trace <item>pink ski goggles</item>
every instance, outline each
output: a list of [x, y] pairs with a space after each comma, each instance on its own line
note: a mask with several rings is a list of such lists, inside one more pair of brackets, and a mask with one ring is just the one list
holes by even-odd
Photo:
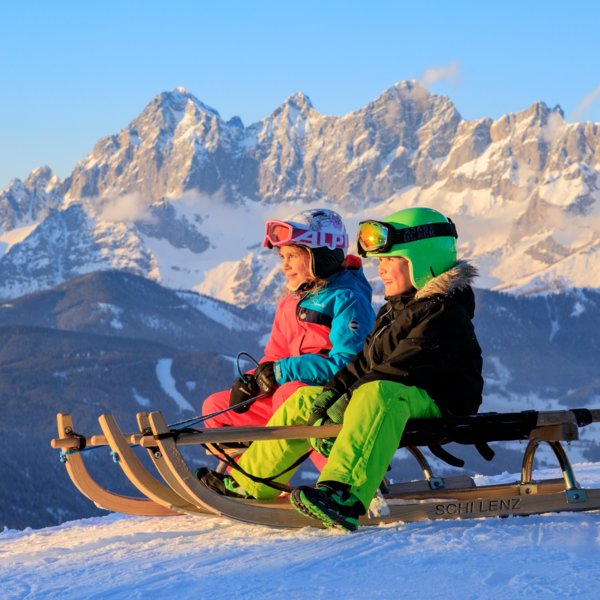
[[326, 247], [332, 250], [339, 248], [343, 250], [347, 247], [348, 241], [346, 234], [334, 232], [313, 230], [291, 223], [280, 221], [268, 221], [266, 224], [266, 231], [262, 246], [270, 248], [291, 245], [300, 245], [312, 248]]

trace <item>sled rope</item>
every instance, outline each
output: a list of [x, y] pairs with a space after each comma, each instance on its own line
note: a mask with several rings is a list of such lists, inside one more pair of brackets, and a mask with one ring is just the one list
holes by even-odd
[[227, 454], [223, 447], [213, 442], [212, 446], [218, 450], [221, 454], [214, 453], [211, 448], [203, 444], [202, 445], [209, 453], [217, 457], [233, 469], [237, 470], [245, 476], [255, 482], [263, 484], [277, 490], [290, 493], [292, 489], [289, 485], [276, 482], [275, 479], [285, 474], [298, 466], [307, 459], [312, 452], [311, 450], [301, 456], [291, 465], [279, 473], [265, 478], [253, 475], [245, 470], [234, 460]]

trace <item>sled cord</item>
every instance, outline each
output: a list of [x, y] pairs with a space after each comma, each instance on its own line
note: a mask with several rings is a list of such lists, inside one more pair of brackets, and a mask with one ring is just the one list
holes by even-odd
[[212, 445], [219, 453], [218, 455], [207, 445], [202, 444], [207, 451], [220, 459], [233, 469], [237, 470], [245, 476], [255, 482], [264, 484], [274, 489], [285, 492], [290, 492], [292, 488], [288, 485], [279, 483], [274, 480], [300, 465], [311, 454], [312, 450], [299, 457], [294, 463], [279, 473], [269, 477], [264, 478], [256, 476], [246, 471], [234, 460], [227, 454], [225, 449], [218, 444], [214, 443]]
[[240, 358], [244, 356], [246, 357], [258, 367], [259, 363], [250, 353], [243, 351], [237, 354], [236, 363], [237, 369], [241, 379], [247, 384], [247, 379], [240, 366]]
[[[233, 409], [234, 407], [227, 407], [227, 408], [202, 416], [197, 416], [168, 425], [170, 429], [174, 429], [181, 425], [185, 426], [181, 431], [186, 430], [186, 432], [198, 432], [195, 430], [188, 428], [198, 423], [204, 422], [209, 419], [227, 412]], [[251, 355], [244, 351], [238, 354], [236, 358], [236, 366], [241, 378], [246, 381], [245, 375], [240, 368], [240, 358], [245, 355], [249, 360], [253, 362], [258, 366], [258, 361]], [[235, 407], [236, 409], [245, 405], [264, 398], [267, 394], [262, 394], [255, 397], [251, 398], [239, 403]]]

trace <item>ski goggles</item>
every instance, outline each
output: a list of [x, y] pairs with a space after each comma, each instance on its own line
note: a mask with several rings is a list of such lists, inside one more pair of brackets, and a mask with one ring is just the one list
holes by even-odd
[[449, 218], [447, 223], [430, 223], [402, 229], [398, 229], [387, 223], [372, 220], [360, 222], [359, 225], [357, 243], [359, 255], [364, 256], [368, 253], [387, 253], [394, 245], [404, 244], [437, 237], [458, 237], [455, 225]]
[[326, 247], [332, 250], [339, 248], [343, 250], [348, 246], [347, 234], [313, 230], [298, 226], [292, 223], [275, 220], [266, 222], [266, 228], [265, 237], [263, 241], [263, 247], [270, 248], [291, 245], [300, 245], [315, 248]]

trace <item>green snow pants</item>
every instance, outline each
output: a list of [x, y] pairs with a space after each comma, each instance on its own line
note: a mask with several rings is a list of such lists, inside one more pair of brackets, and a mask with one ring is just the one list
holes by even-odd
[[[407, 422], [411, 418], [429, 418], [442, 417], [438, 407], [423, 389], [385, 380], [377, 380], [360, 386], [353, 391], [351, 400], [344, 415], [343, 427], [334, 444], [328, 461], [320, 476], [318, 481], [335, 481], [350, 485], [352, 494], [367, 508], [375, 495], [398, 446]], [[242, 456], [238, 463], [247, 473], [260, 477], [269, 477], [285, 470], [310, 449], [308, 439], [289, 440], [255, 441]], [[323, 388], [319, 386], [307, 386], [299, 389], [277, 410], [269, 421], [267, 425], [298, 425], [306, 423], [314, 401]], [[280, 492], [264, 484], [256, 482], [234, 469], [230, 474], [242, 488], [257, 499], [268, 499], [276, 497]], [[296, 468], [278, 477], [276, 481], [287, 484]]]

